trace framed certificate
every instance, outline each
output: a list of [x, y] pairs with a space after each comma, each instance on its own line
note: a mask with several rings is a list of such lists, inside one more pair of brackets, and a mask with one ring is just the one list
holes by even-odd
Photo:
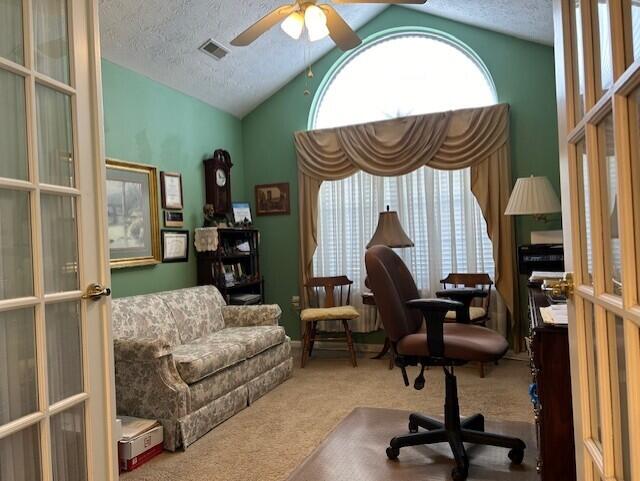
[[162, 208], [169, 210], [183, 210], [183, 194], [181, 177], [181, 173], [160, 172], [162, 206]]
[[188, 262], [189, 244], [189, 231], [185, 230], [178, 231], [168, 230], [161, 230], [162, 256], [162, 262], [166, 263], [175, 262]]

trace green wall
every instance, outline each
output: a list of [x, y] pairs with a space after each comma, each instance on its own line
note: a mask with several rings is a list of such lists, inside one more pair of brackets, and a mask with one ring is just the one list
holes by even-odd
[[[484, 61], [494, 80], [500, 101], [511, 104], [513, 179], [532, 174], [548, 176], [559, 193], [558, 149], [553, 48], [399, 7], [390, 7], [358, 32], [363, 38], [391, 27], [418, 26], [434, 28], [453, 35], [473, 49]], [[313, 95], [304, 97], [306, 77], [301, 74], [242, 120], [246, 192], [252, 192], [255, 184], [274, 182], [291, 182], [291, 216], [258, 217], [255, 222], [262, 232], [261, 261], [265, 284], [267, 301], [280, 304], [283, 310], [283, 322], [289, 335], [299, 339], [299, 322], [291, 306], [291, 297], [298, 294], [298, 267], [299, 251], [296, 161], [292, 137], [293, 132], [306, 129]], [[529, 219], [517, 218], [517, 243], [528, 243], [530, 231], [561, 227], [558, 217], [548, 224], [537, 223]], [[315, 74], [312, 91], [316, 90], [323, 77], [342, 53], [335, 49], [312, 66]], [[380, 338], [369, 336], [362, 341], [371, 342]]]
[[[193, 229], [202, 225], [202, 208], [204, 201], [203, 159], [217, 148], [224, 148], [230, 152], [234, 166], [232, 170], [232, 191], [234, 199], [242, 199], [245, 195], [245, 183], [243, 163], [241, 121], [235, 117], [103, 59], [102, 66], [104, 105], [104, 117], [107, 157], [155, 165], [159, 171], [172, 171], [182, 173], [183, 182], [185, 229], [189, 229], [192, 242]], [[196, 265], [195, 252], [191, 243], [188, 263], [161, 264], [154, 266], [112, 270], [112, 285], [114, 297], [119, 297], [196, 285]]]

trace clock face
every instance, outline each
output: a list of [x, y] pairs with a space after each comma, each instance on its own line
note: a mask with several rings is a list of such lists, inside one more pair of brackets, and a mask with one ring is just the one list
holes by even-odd
[[225, 172], [221, 169], [217, 169], [219, 170], [216, 170], [216, 182], [219, 187], [222, 187], [226, 185], [227, 180]]

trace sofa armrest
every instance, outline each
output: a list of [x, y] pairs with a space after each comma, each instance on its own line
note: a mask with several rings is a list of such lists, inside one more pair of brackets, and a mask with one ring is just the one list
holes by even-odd
[[116, 391], [116, 402], [118, 414], [152, 419], [177, 419], [186, 415], [190, 412], [190, 392], [188, 386], [181, 378], [176, 368], [169, 344], [163, 339], [124, 338], [114, 340], [115, 375]]
[[226, 327], [240, 327], [277, 325], [282, 313], [281, 309], [279, 305], [271, 304], [273, 305], [237, 306], [222, 306], [222, 313]]
[[163, 339], [139, 338], [120, 338], [114, 340], [114, 356], [116, 361], [149, 361], [153, 359], [158, 359], [171, 354], [169, 343]]

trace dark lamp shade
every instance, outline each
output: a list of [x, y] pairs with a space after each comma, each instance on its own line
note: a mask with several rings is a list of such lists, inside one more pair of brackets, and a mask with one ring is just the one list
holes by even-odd
[[392, 248], [414, 247], [413, 241], [407, 236], [400, 223], [397, 212], [393, 211], [380, 212], [377, 228], [372, 238], [367, 245], [367, 249], [376, 245], [382, 245]]

